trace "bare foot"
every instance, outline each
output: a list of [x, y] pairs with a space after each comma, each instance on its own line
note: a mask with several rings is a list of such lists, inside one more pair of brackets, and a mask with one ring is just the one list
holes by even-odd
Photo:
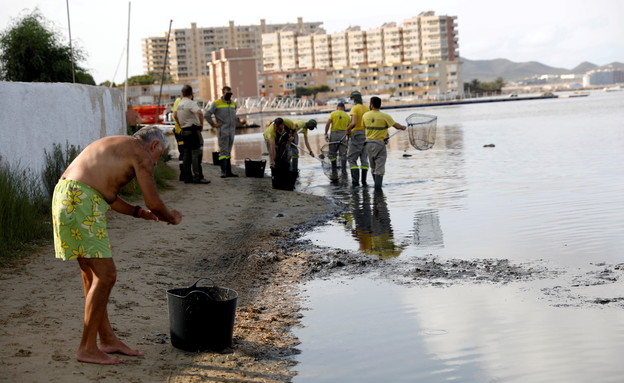
[[120, 358], [112, 357], [105, 353], [100, 350], [92, 351], [84, 351], [78, 350], [76, 355], [76, 359], [81, 362], [107, 365], [111, 365], [118, 364], [123, 362]]
[[130, 356], [141, 356], [144, 354], [139, 351], [131, 348], [119, 340], [117, 340], [112, 343], [108, 344], [100, 344], [99, 349], [103, 352], [108, 354], [113, 353], [119, 353]]

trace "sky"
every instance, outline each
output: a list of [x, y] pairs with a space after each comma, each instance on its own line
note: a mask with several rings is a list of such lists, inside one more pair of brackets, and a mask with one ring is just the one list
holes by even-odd
[[[297, 1], [277, 0], [271, 1], [249, 0], [226, 1], [202, 0], [131, 0], [0, 0], [0, 31], [6, 31], [15, 20], [37, 8], [68, 43], [70, 26], [73, 45], [81, 47], [88, 56], [82, 64], [93, 76], [97, 84], [109, 80], [119, 83], [124, 81], [126, 74], [126, 43], [128, 36], [128, 11], [130, 7], [130, 34], [128, 76], [143, 75], [142, 38], [166, 35], [171, 19], [172, 29], [189, 28], [193, 21], [200, 27], [224, 27], [232, 20], [236, 25], [259, 24], [260, 19], [265, 19], [267, 23], [293, 23], [301, 16], [305, 22], [321, 22], [328, 33], [343, 31], [350, 26], [359, 26], [364, 30], [375, 28], [386, 22], [401, 24], [403, 20], [427, 11], [434, 11], [436, 15], [457, 16], [460, 56], [472, 60], [483, 60], [503, 58], [516, 62], [536, 61], [554, 67], [570, 69], [585, 61], [600, 65], [624, 61], [624, 2], [620, 0], [534, 0], [512, 1], [490, 0], [394, 0], [388, 3], [376, 0], [344, 1], [327, 0]], [[226, 5], [222, 11], [217, 5], [222, 3]]]

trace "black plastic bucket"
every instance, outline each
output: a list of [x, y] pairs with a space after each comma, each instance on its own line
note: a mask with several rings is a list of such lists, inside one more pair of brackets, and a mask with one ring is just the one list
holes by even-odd
[[221, 161], [219, 160], [219, 156], [220, 152], [216, 151], [218, 152], [212, 152], [212, 155], [213, 165], [218, 166], [220, 165]]
[[249, 159], [245, 159], [245, 173], [246, 177], [252, 177], [263, 178], [264, 176], [265, 168], [266, 164], [266, 160], [257, 161]]
[[235, 290], [217, 287], [196, 287], [201, 278], [188, 288], [171, 289], [167, 291], [170, 325], [170, 332], [171, 342], [174, 347], [188, 351], [203, 351], [207, 350], [220, 351], [231, 346], [234, 326], [236, 306], [238, 294]]
[[295, 188], [295, 184], [298, 177], [299, 171], [291, 171], [287, 169], [281, 168], [275, 167], [277, 168], [271, 168], [272, 180], [272, 187], [275, 189], [293, 191]]

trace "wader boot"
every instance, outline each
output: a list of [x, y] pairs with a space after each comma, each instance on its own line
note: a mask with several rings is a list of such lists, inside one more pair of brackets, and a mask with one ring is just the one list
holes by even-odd
[[359, 184], [359, 169], [351, 169], [352, 185], [353, 187], [357, 187]]
[[368, 185], [367, 184], [367, 180], [366, 182], [368, 169], [362, 169], [361, 172], [361, 184], [364, 186]]
[[337, 181], [338, 179], [338, 170], [336, 160], [332, 161], [331, 162], [331, 178], [330, 176], [331, 181]]
[[220, 160], [221, 172], [221, 178], [226, 178], [227, 176], [227, 160], [224, 158]]
[[238, 175], [233, 173], [232, 174], [231, 167], [231, 159], [229, 158], [225, 160], [226, 164], [226, 177], [238, 177]]
[[383, 176], [377, 175], [373, 175], [374, 181], [374, 189], [377, 191], [381, 191], [382, 189]]

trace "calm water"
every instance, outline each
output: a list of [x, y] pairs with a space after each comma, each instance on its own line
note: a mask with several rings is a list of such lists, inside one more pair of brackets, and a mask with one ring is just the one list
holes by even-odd
[[[401, 133], [391, 139], [383, 195], [329, 184], [316, 159], [302, 157], [299, 190], [338, 199], [349, 208], [343, 216], [305, 236], [319, 245], [358, 251], [396, 260], [428, 256], [443, 258], [504, 258], [519, 262], [542, 260], [552, 267], [567, 270], [568, 274], [552, 280], [506, 285], [479, 285], [466, 283], [445, 288], [399, 286], [389, 281], [361, 277], [311, 282], [304, 286], [309, 311], [304, 312], [303, 327], [295, 332], [301, 341], [295, 382], [554, 382], [624, 382], [624, 369], [617, 357], [624, 352], [624, 310], [612, 305], [567, 305], [559, 298], [549, 299], [545, 291], [573, 285], [571, 273], [583, 273], [600, 263], [617, 264], [624, 261], [624, 92], [593, 92], [589, 97], [510, 102], [388, 111], [401, 123], [413, 112], [438, 115], [437, 143], [432, 150], [421, 152], [411, 149], [406, 135]], [[235, 159], [260, 159], [265, 149], [258, 133], [237, 137]], [[620, 282], [574, 289], [570, 294], [588, 300], [602, 296], [624, 298], [624, 284]], [[316, 148], [324, 143], [319, 133], [310, 138]]]

